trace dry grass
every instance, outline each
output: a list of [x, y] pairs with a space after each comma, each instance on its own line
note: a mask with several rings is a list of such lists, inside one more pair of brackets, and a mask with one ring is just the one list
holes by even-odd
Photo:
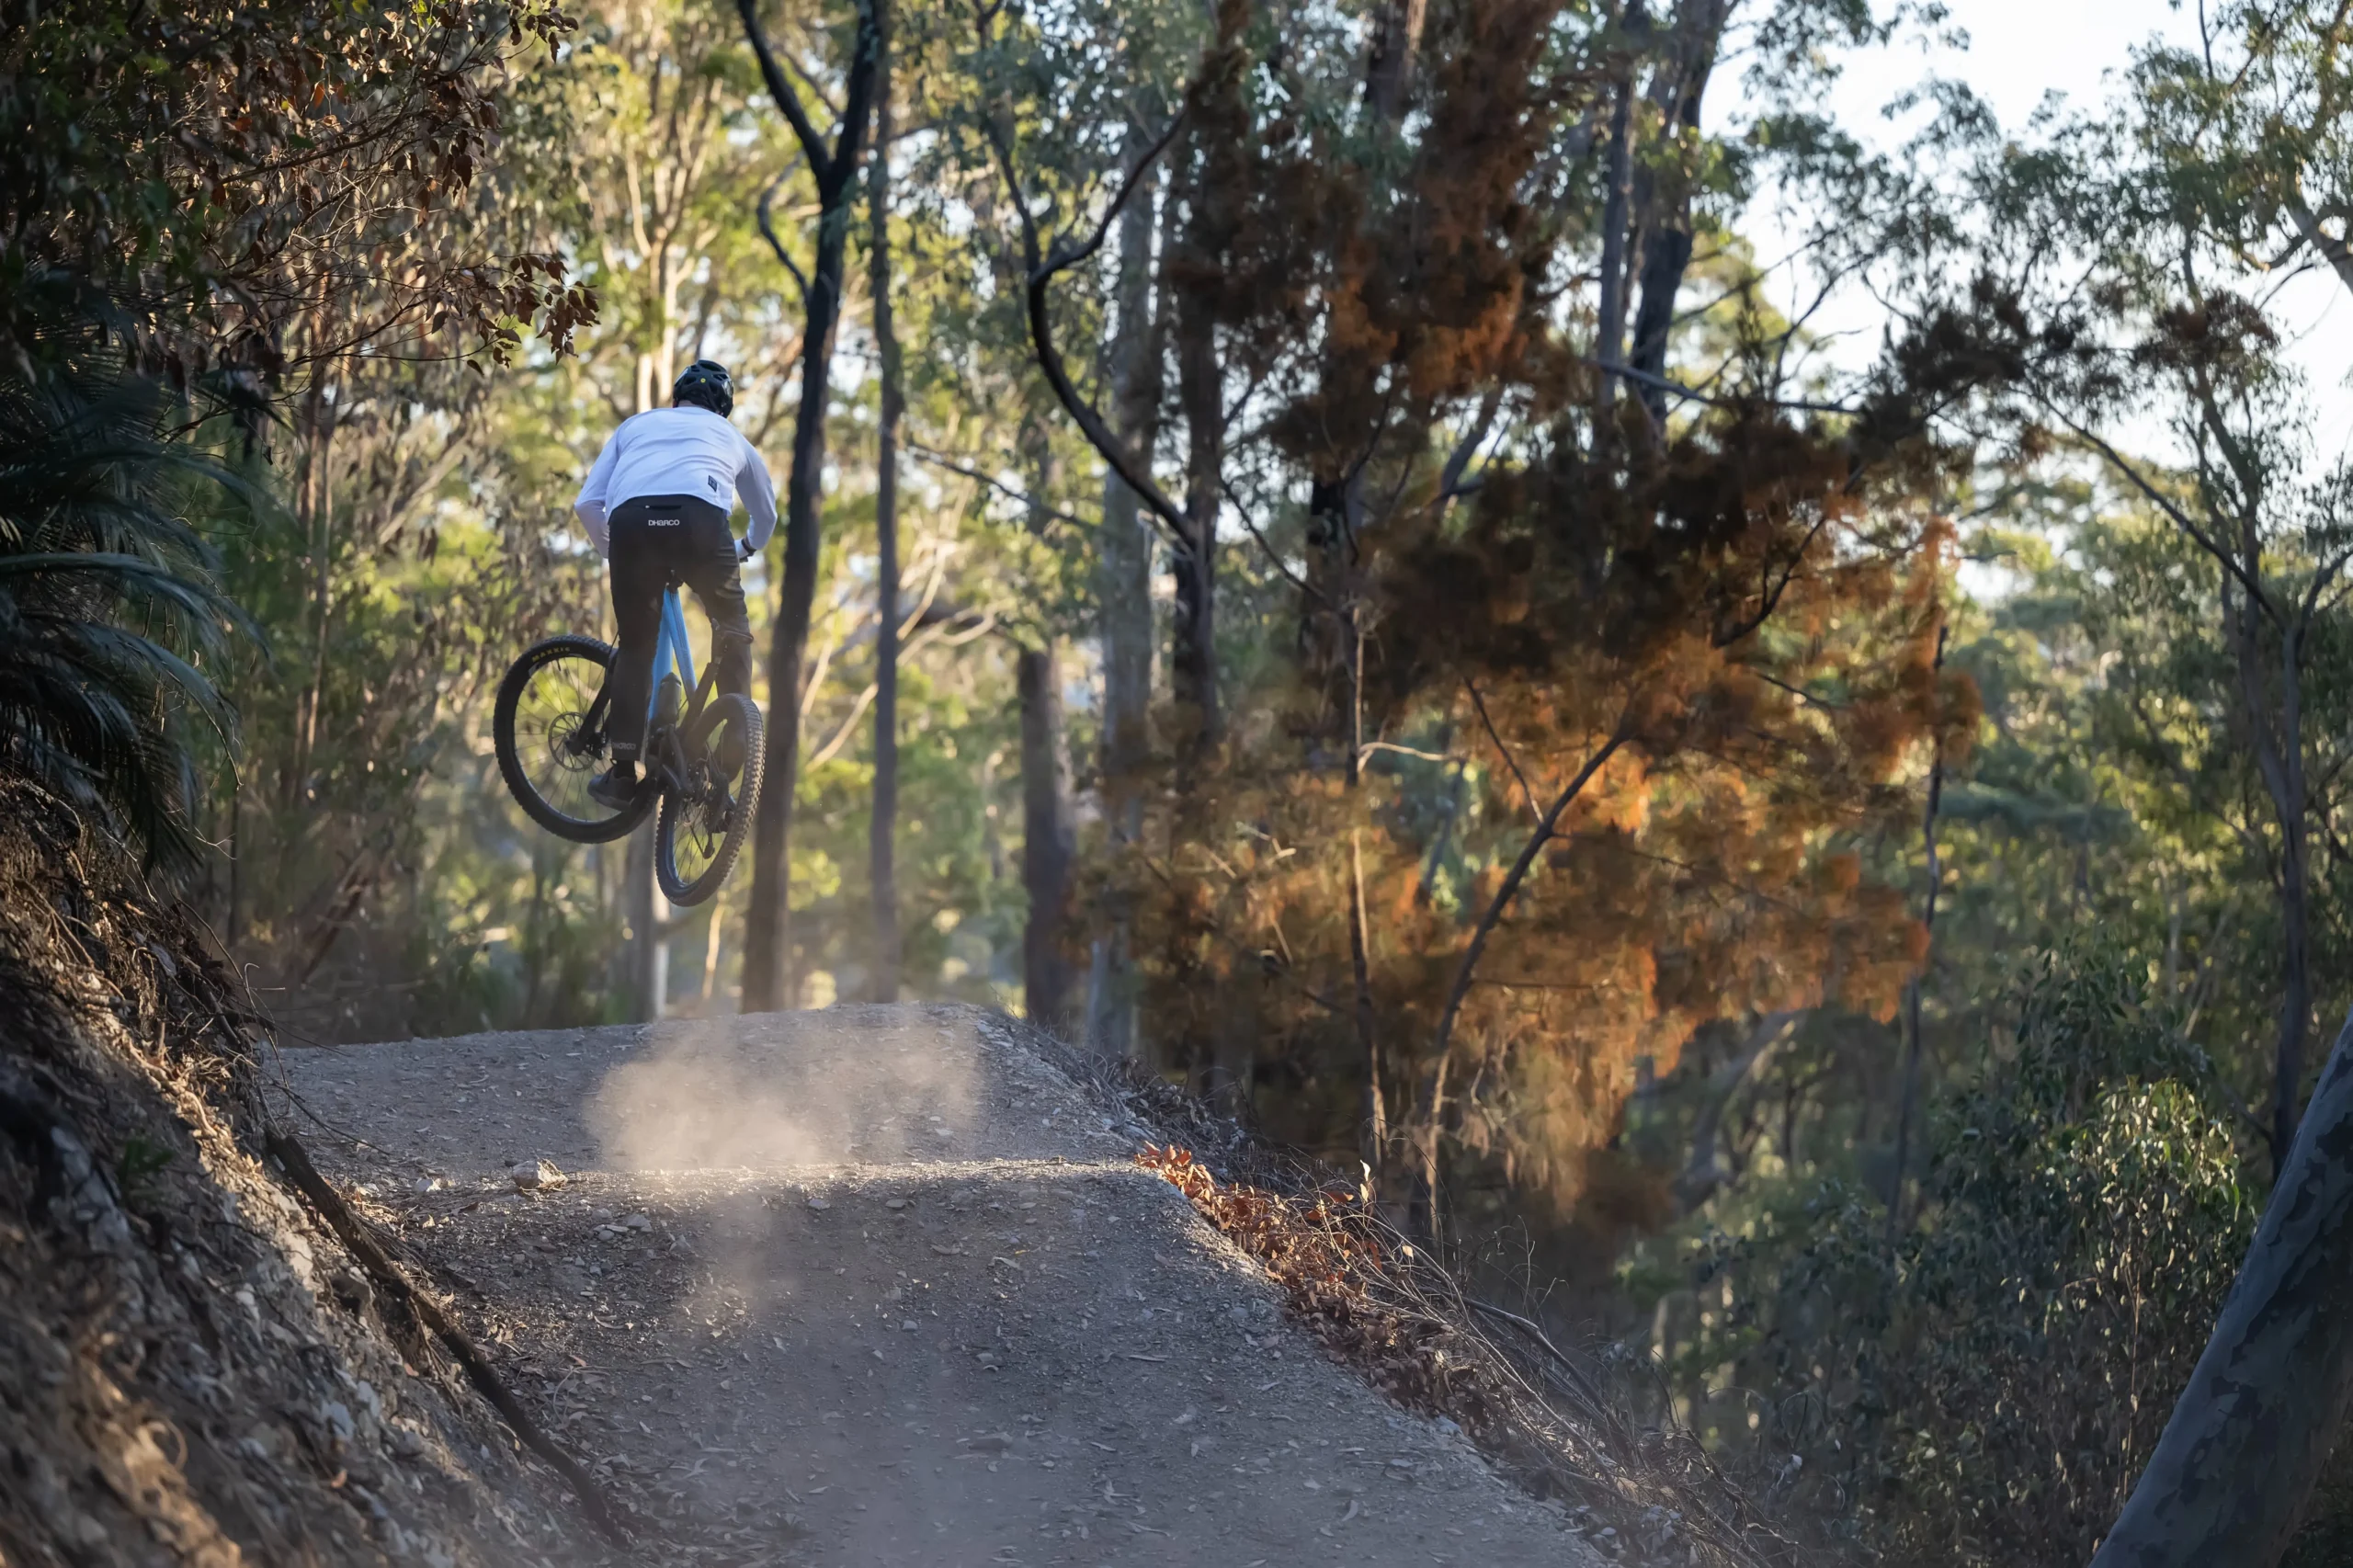
[[1561, 1348], [1532, 1321], [1467, 1296], [1449, 1272], [1380, 1219], [1360, 1194], [1262, 1155], [1253, 1162], [1252, 1179], [1220, 1179], [1191, 1150], [1149, 1143], [1136, 1162], [1176, 1187], [1211, 1225], [1263, 1266], [1286, 1294], [1290, 1312], [1331, 1353], [1405, 1409], [1450, 1420], [1532, 1494], [1563, 1499], [1578, 1528], [1604, 1553], [1630, 1562], [1755, 1568], [1797, 1562], [1797, 1551], [1720, 1471], [1688, 1434], [1638, 1426], [1625, 1413], [1631, 1402], [1611, 1397], [1609, 1374]]

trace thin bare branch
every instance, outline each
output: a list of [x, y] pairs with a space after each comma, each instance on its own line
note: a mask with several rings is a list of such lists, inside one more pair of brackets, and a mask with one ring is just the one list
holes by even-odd
[[1266, 556], [1269, 563], [1296, 589], [1304, 595], [1328, 604], [1328, 597], [1292, 572], [1260, 529], [1231, 482], [1221, 476], [1219, 483], [1243, 526]]
[[824, 141], [808, 116], [799, 96], [785, 73], [758, 18], [756, 0], [737, 0], [737, 9], [747, 38], [754, 51], [765, 85], [790, 124], [813, 171], [823, 179], [828, 160]]
[[2097, 449], [2111, 467], [2187, 533], [2240, 585], [2274, 624], [2284, 628], [2285, 623], [2268, 594], [2236, 556], [2145, 476], [2108, 441], [2046, 400], [2038, 397], [2043, 407], [2085, 442]]
[[[737, 0], [737, 10], [747, 39], [754, 50], [765, 85], [791, 125], [818, 187], [821, 208], [831, 211], [858, 167], [860, 146], [870, 114], [876, 71], [856, 60], [847, 73], [847, 93], [832, 146], [811, 120], [757, 16], [756, 0]], [[860, 0], [855, 48], [860, 55], [870, 55], [877, 47], [877, 30], [870, 5]]]
[[1097, 522], [1057, 507], [949, 456], [911, 440], [904, 440], [903, 445], [905, 450], [941, 469], [975, 481], [1014, 501], [1080, 528], [1092, 530], [1100, 526]]
[[1143, 150], [1133, 165], [1125, 174], [1088, 241], [1074, 249], [1066, 249], [1059, 240], [1048, 259], [1049, 273], [1063, 271], [1092, 257], [1103, 246], [1110, 229], [1142, 178], [1176, 135], [1192, 109], [1192, 92], [1189, 86], [1176, 111], [1156, 139]]
[[1020, 221], [1024, 251], [1028, 318], [1035, 353], [1051, 389], [1089, 442], [1118, 476], [1143, 501], [1176, 549], [1189, 555], [1187, 514], [1155, 483], [1146, 461], [1131, 451], [1074, 385], [1052, 334], [1048, 287], [1056, 274], [1091, 256], [1099, 248], [1110, 226], [1189, 113], [1196, 89], [1189, 86], [1176, 116], [1123, 178], [1088, 243], [1073, 250], [1058, 239], [1050, 251], [1041, 244], [1037, 218], [1024, 194], [1012, 150], [994, 115], [983, 116], [985, 134]]
[[1499, 379], [1485, 393], [1472, 425], [1450, 451], [1442, 467], [1438, 486], [1438, 500], [1441, 506], [1476, 487], [1476, 483], [1465, 486], [1463, 477], [1472, 459], [1490, 435], [1500, 406], [1502, 386]]
[[1473, 682], [1466, 676], [1464, 684], [1486, 733], [1523, 791], [1524, 800], [1532, 818], [1538, 817], [1539, 811], [1532, 789], [1511, 751], [1500, 736]]
[[1588, 1414], [1597, 1418], [1602, 1418], [1609, 1407], [1600, 1391], [1579, 1367], [1548, 1337], [1540, 1326], [1526, 1317], [1483, 1301], [1465, 1296], [1463, 1300], [1467, 1305], [1518, 1328], [1545, 1352], [1568, 1379], [1574, 1392], [1587, 1404]]
[[1589, 358], [1585, 361], [1606, 372], [1656, 388], [1685, 400], [1713, 407], [1734, 408], [1762, 405], [1782, 409], [1850, 416], [1862, 412], [1846, 404], [1770, 397], [1729, 397], [1707, 392], [1660, 375], [1640, 369], [1619, 361]]
[[775, 230], [772, 221], [772, 204], [775, 194], [784, 182], [784, 176], [779, 178], [764, 190], [757, 204], [756, 213], [758, 228], [779, 260], [794, 280], [799, 290], [804, 312], [809, 305], [810, 288], [806, 277], [793, 260]]
[[1597, 773], [1631, 739], [1627, 724], [1621, 723], [1583, 765], [1545, 812], [1474, 926], [1441, 1013], [1433, 1045], [1433, 1062], [1441, 1064], [1446, 1059], [1453, 1028], [1475, 975], [1477, 965], [1495, 929], [1524, 882], [1541, 849], [1554, 835], [1559, 820]]
[[1365, 744], [1359, 750], [1359, 764], [1376, 753], [1386, 752], [1444, 764], [1455, 764], [1463, 760], [1445, 754], [1404, 745], [1401, 744], [1376, 741]]
[[2290, 204], [2288, 212], [2302, 238], [2319, 253], [2348, 289], [2353, 289], [2353, 248], [2344, 240], [2329, 235], [2320, 225], [2318, 218], [2305, 203], [2300, 200]]
[[[854, 700], [850, 710], [836, 728], [833, 736], [813, 753], [802, 767], [811, 772], [834, 758], [853, 738], [860, 721], [879, 696], [879, 683], [870, 681]], [[940, 642], [962, 621], [968, 630], [980, 625], [983, 631], [994, 630], [994, 619], [982, 612], [965, 611], [924, 628], [900, 650], [901, 659], [909, 661], [930, 643]]]

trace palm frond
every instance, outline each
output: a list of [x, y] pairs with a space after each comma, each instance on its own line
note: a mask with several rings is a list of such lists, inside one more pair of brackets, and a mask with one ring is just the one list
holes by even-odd
[[187, 740], [189, 721], [209, 724], [233, 751], [237, 716], [201, 666], [241, 639], [259, 643], [258, 629], [217, 586], [217, 560], [183, 509], [199, 493], [249, 503], [257, 499], [239, 477], [203, 453], [164, 439], [164, 392], [101, 357], [85, 357], [70, 366], [22, 362], [0, 372], [0, 767], [38, 784], [142, 852], [150, 868], [178, 871], [193, 866], [200, 846], [191, 825], [197, 779]]

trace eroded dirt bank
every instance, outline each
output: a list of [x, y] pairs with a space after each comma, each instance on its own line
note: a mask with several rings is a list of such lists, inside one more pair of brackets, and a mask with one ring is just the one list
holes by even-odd
[[107, 862], [62, 808], [21, 786], [0, 790], [0, 1561], [15, 1568], [113, 1568], [142, 1564], [540, 1563], [579, 1561], [581, 1537], [561, 1493], [517, 1461], [513, 1439], [397, 1303], [381, 1301], [348, 1256], [263, 1163], [259, 1039], [201, 933], [137, 892], [130, 869]]

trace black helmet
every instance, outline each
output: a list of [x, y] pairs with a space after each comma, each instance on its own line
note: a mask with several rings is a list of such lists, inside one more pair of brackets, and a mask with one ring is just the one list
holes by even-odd
[[724, 417], [733, 414], [733, 383], [729, 371], [722, 364], [707, 359], [699, 359], [689, 366], [677, 379], [673, 387], [673, 403], [689, 403], [708, 409]]

